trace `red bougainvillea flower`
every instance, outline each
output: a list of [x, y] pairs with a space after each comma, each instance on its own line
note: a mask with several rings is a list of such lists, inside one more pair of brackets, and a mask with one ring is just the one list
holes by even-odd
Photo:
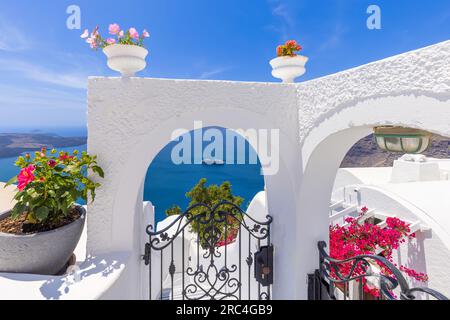
[[277, 56], [289, 56], [293, 57], [297, 55], [295, 52], [302, 50], [302, 47], [294, 40], [287, 40], [284, 45], [281, 45], [277, 47]]
[[277, 56], [282, 56], [283, 54], [283, 46], [279, 45], [277, 48]]
[[[342, 260], [365, 254], [371, 255], [378, 254], [382, 256], [393, 263], [393, 251], [398, 249], [401, 243], [405, 243], [407, 238], [413, 238], [415, 234], [410, 234], [410, 228], [408, 224], [400, 219], [389, 217], [386, 220], [386, 226], [382, 228], [378, 225], [371, 223], [367, 221], [361, 222], [360, 218], [368, 211], [368, 207], [362, 207], [359, 217], [348, 217], [345, 219], [346, 225], [342, 226], [338, 225], [330, 226], [330, 256], [335, 259]], [[366, 273], [360, 264], [353, 269], [352, 263], [344, 263], [338, 265], [341, 275], [362, 275]], [[424, 273], [413, 270], [400, 264], [399, 269], [404, 272], [410, 277], [419, 281], [424, 282], [428, 281], [428, 276]], [[370, 288], [366, 283], [364, 277], [362, 280], [364, 292], [375, 297], [379, 296], [379, 288]], [[377, 262], [381, 273], [388, 276], [393, 276], [391, 271], [382, 264]], [[336, 277], [333, 270], [331, 276]]]
[[222, 239], [224, 238], [223, 234], [222, 237], [217, 243], [216, 246], [218, 247], [222, 247], [232, 243], [236, 240], [238, 233], [239, 229], [238, 228], [234, 228], [234, 229], [229, 230], [229, 234], [228, 234], [226, 239]]
[[34, 172], [35, 168], [33, 165], [29, 165], [28, 167], [22, 169], [19, 174], [17, 178], [18, 180], [18, 189], [21, 191], [23, 191], [27, 185], [35, 180]]

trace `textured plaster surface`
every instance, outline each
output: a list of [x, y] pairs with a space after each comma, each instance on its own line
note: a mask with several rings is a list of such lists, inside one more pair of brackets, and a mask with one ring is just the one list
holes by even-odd
[[[280, 128], [284, 136], [294, 142], [297, 129], [297, 112], [295, 106], [295, 89], [291, 86], [262, 83], [243, 83], [219, 81], [198, 81], [133, 78], [129, 79], [111, 78], [91, 78], [89, 82], [88, 115], [88, 126], [89, 130], [88, 145], [89, 151], [97, 154], [105, 170], [105, 179], [94, 204], [89, 207], [94, 213], [88, 217], [96, 225], [93, 232], [87, 231], [90, 238], [88, 246], [105, 246], [105, 242], [111, 243], [111, 231], [113, 217], [112, 213], [114, 205], [124, 196], [117, 193], [117, 189], [129, 173], [124, 170], [131, 157], [138, 157], [136, 146], [144, 142], [149, 153], [146, 165], [150, 165], [151, 157], [156, 155], [152, 148], [160, 150], [170, 141], [170, 135], [173, 130], [180, 128], [192, 129], [193, 120], [202, 120], [204, 125], [217, 125], [229, 128]], [[164, 133], [163, 137], [157, 141], [156, 134]], [[146, 172], [139, 172], [143, 180]]]
[[[299, 136], [302, 141], [314, 127], [318, 123], [348, 107], [355, 105], [364, 101], [377, 99], [385, 97], [408, 96], [428, 96], [443, 101], [448, 101], [450, 97], [450, 40], [432, 46], [399, 55], [321, 78], [297, 84], [298, 105], [299, 113]], [[376, 108], [372, 112], [377, 113]]]
[[[204, 126], [215, 125], [230, 128], [280, 129], [280, 150], [282, 169], [278, 175], [265, 177], [269, 210], [275, 218], [273, 227], [274, 243], [285, 248], [277, 251], [278, 271], [275, 276], [276, 283], [285, 287], [274, 287], [274, 295], [280, 298], [306, 298], [305, 275], [317, 267], [316, 241], [328, 238], [328, 206], [335, 174], [341, 158], [349, 147], [377, 124], [403, 124], [432, 130], [450, 137], [450, 40], [436, 45], [390, 58], [319, 79], [297, 84], [257, 83], [136, 78], [127, 79], [113, 78], [90, 78], [88, 100], [89, 152], [97, 154], [106, 174], [94, 204], [89, 204], [88, 227], [88, 253], [116, 251], [131, 251], [135, 267], [129, 267], [129, 274], [138, 273], [141, 233], [144, 229], [138, 217], [142, 212], [142, 183], [151, 160], [169, 142], [171, 131], [180, 128], [193, 129], [193, 120], [202, 120]], [[282, 266], [289, 266], [289, 270], [281, 270]], [[322, 140], [328, 143], [320, 147]]]

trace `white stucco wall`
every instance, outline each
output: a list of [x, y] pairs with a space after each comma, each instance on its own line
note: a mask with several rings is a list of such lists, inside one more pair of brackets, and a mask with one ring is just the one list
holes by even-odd
[[445, 136], [450, 136], [450, 42], [445, 42], [434, 46], [391, 58], [322, 78], [297, 84], [254, 83], [133, 78], [129, 79], [107, 78], [93, 78], [89, 79], [88, 120], [89, 131], [88, 152], [99, 155], [99, 161], [105, 169], [106, 177], [94, 203], [89, 206], [88, 229], [88, 251], [94, 253], [114, 251], [129, 251], [132, 255], [125, 271], [129, 274], [128, 284], [130, 288], [140, 281], [140, 235], [144, 230], [140, 217], [142, 213], [142, 184], [148, 166], [155, 156], [167, 143], [173, 130], [180, 128], [193, 129], [194, 120], [202, 120], [204, 126], [220, 126], [230, 128], [280, 129], [280, 169], [279, 174], [265, 177], [268, 209], [273, 218], [273, 242], [275, 246], [275, 281], [273, 291], [274, 298], [306, 299], [306, 275], [317, 267], [317, 241], [328, 239], [328, 206], [336, 171], [344, 155], [357, 140], [370, 133], [374, 125], [393, 124], [426, 129]]
[[[138, 274], [135, 270], [140, 262], [138, 235], [146, 229], [139, 221], [142, 208], [142, 184], [148, 167], [155, 156], [169, 141], [173, 131], [180, 128], [193, 129], [194, 121], [201, 120], [204, 126], [219, 126], [235, 129], [280, 129], [280, 169], [277, 175], [266, 176], [265, 181], [268, 191], [269, 211], [277, 218], [274, 223], [273, 242], [280, 247], [276, 258], [279, 265], [290, 264], [291, 253], [280, 249], [285, 243], [297, 243], [295, 224], [286, 222], [295, 220], [300, 171], [296, 158], [300, 151], [296, 139], [298, 128], [295, 87], [276, 84], [152, 79], [134, 78], [130, 79], [92, 78], [89, 83], [88, 126], [89, 130], [88, 151], [99, 156], [99, 161], [104, 168], [106, 178], [102, 181], [103, 187], [99, 189], [95, 203], [90, 205], [88, 221], [88, 251], [95, 253], [122, 250], [133, 252], [129, 267], [130, 273]], [[284, 290], [278, 290], [279, 298], [295, 297], [295, 288], [290, 285], [291, 281], [286, 274], [279, 273], [275, 276], [277, 285], [288, 288]]]
[[[317, 251], [312, 245], [320, 238], [327, 238], [328, 224], [328, 206], [337, 169], [349, 148], [360, 139], [371, 133], [374, 126], [383, 124], [398, 125], [424, 129], [445, 136], [450, 136], [450, 69], [446, 65], [450, 60], [450, 40], [436, 45], [390, 58], [319, 79], [297, 84], [299, 102], [299, 134], [302, 151], [301, 157], [303, 176], [299, 197], [301, 204], [297, 213], [298, 231], [302, 236], [303, 250], [298, 256], [301, 274], [306, 274], [316, 267]], [[309, 262], [304, 261], [304, 257], [310, 257]]]

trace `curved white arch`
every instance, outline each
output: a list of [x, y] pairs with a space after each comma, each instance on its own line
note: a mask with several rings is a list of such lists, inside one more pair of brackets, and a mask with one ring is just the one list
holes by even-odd
[[[112, 241], [117, 241], [124, 245], [127, 241], [132, 242], [135, 238], [133, 233], [129, 234], [125, 233], [124, 226], [129, 224], [129, 215], [119, 214], [122, 212], [128, 212], [135, 209], [135, 203], [142, 203], [142, 187], [146, 172], [150, 164], [157, 155], [170, 141], [171, 134], [175, 129], [182, 128], [189, 130], [194, 130], [193, 126], [195, 119], [202, 119], [203, 127], [217, 126], [226, 128], [237, 129], [244, 129], [248, 128], [249, 124], [245, 119], [251, 117], [256, 121], [251, 124], [258, 128], [269, 128], [272, 126], [263, 117], [245, 110], [234, 110], [236, 116], [231, 119], [229, 117], [230, 110], [223, 110], [217, 109], [213, 111], [188, 112], [176, 118], [161, 123], [155, 128], [139, 138], [129, 152], [128, 161], [123, 165], [113, 205], [114, 210], [113, 215], [113, 233], [122, 235], [119, 237], [113, 237]], [[281, 149], [286, 150], [292, 150], [293, 146], [281, 131], [280, 136]], [[292, 189], [287, 187], [293, 183], [285, 183], [286, 188], [283, 192], [288, 197]], [[265, 184], [271, 184], [270, 180], [276, 177], [264, 175]], [[281, 155], [281, 167], [286, 168], [283, 164], [285, 156]], [[284, 177], [292, 181], [293, 175], [288, 175]], [[258, 146], [251, 145], [257, 151]]]
[[[366, 100], [343, 108], [338, 112], [318, 121], [303, 142], [302, 150], [303, 166], [303, 177], [299, 197], [300, 201], [299, 206], [298, 229], [304, 236], [303, 241], [308, 238], [307, 243], [297, 244], [303, 247], [303, 256], [312, 256], [317, 257], [316, 243], [320, 240], [328, 241], [329, 211], [329, 202], [336, 173], [344, 156], [354, 143], [371, 133], [374, 126], [385, 124], [398, 125], [423, 129], [444, 136], [450, 136], [450, 101], [432, 98], [428, 96], [400, 95]], [[310, 272], [317, 267], [314, 263], [315, 259], [311, 259], [312, 264], [300, 263], [306, 273]]]
[[275, 248], [275, 265], [274, 298], [306, 298], [306, 274], [317, 268], [317, 241], [326, 240], [328, 233], [328, 203], [336, 171], [347, 150], [360, 138], [370, 133], [373, 125], [394, 124], [425, 129], [446, 136], [450, 136], [450, 68], [450, 41], [442, 43], [322, 78], [297, 84], [256, 83], [130, 78], [93, 78], [89, 80], [88, 117], [89, 134], [88, 151], [98, 155], [106, 174], [103, 187], [98, 189], [96, 203], [88, 205], [88, 253], [97, 253], [120, 250], [133, 252], [123, 282], [128, 290], [133, 291], [142, 251], [139, 234], [143, 231], [139, 215], [142, 211], [142, 183], [149, 163], [170, 139], [171, 132], [176, 128], [193, 129], [193, 120], [203, 120], [203, 126], [217, 126], [232, 128], [280, 129], [280, 169], [278, 174], [265, 178], [268, 201], [268, 210], [275, 217], [273, 228]]

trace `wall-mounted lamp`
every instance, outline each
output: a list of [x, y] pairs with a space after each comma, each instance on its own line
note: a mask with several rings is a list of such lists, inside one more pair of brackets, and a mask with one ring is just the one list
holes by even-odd
[[394, 152], [408, 153], [412, 154], [421, 153], [427, 150], [431, 141], [432, 134], [423, 130], [410, 128], [391, 126], [380, 126], [374, 128], [374, 134], [378, 147], [385, 151]]

